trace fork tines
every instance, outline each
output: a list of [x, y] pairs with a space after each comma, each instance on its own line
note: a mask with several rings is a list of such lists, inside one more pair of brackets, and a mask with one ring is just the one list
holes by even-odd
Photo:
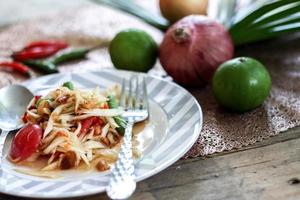
[[129, 80], [125, 79], [122, 80], [122, 90], [120, 100], [120, 106], [121, 106], [126, 110], [148, 109], [148, 97], [147, 92], [146, 81], [144, 75], [143, 77], [136, 75], [132, 75]]

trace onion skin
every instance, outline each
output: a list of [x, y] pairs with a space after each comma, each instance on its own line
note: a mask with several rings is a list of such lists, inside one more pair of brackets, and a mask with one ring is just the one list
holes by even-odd
[[163, 67], [170, 76], [178, 83], [185, 86], [202, 86], [210, 82], [215, 71], [219, 65], [233, 57], [234, 51], [234, 46], [231, 38], [227, 30], [220, 24], [212, 20], [205, 16], [197, 15], [191, 15], [182, 19], [170, 27], [167, 31], [160, 47], [159, 56], [160, 61]]
[[160, 8], [162, 15], [172, 23], [176, 22], [177, 21], [186, 16], [194, 14], [205, 15], [206, 15], [207, 11], [208, 4], [208, 0], [160, 0], [159, 3]]

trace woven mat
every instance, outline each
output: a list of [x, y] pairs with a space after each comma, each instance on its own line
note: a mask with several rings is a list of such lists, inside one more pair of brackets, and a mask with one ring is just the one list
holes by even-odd
[[[202, 107], [204, 116], [204, 124], [203, 129], [197, 142], [185, 156], [186, 157], [204, 156], [213, 153], [249, 145], [299, 125], [300, 121], [300, 70], [299, 72], [300, 59], [299, 55], [300, 49], [300, 43], [298, 39], [290, 40], [287, 39], [268, 42], [250, 46], [237, 50], [237, 54], [252, 56], [257, 58], [267, 65], [272, 76], [273, 84], [271, 94], [267, 101], [260, 108], [242, 115], [227, 112], [217, 105], [212, 95], [210, 87], [190, 90], [197, 99]], [[132, 17], [103, 7], [92, 6], [74, 10], [70, 10], [56, 15], [48, 16], [25, 23], [14, 25], [1, 32], [0, 33], [0, 60], [6, 59], [12, 51], [19, 50], [25, 44], [30, 41], [40, 39], [53, 39], [57, 38], [66, 40], [74, 46], [94, 46], [100, 44], [106, 45], [117, 32], [125, 28], [132, 27], [144, 29], [152, 35], [158, 43], [162, 38], [162, 33]], [[98, 69], [112, 66], [106, 48], [104, 48], [90, 53], [87, 60], [62, 66], [59, 71], [85, 71]], [[25, 80], [22, 76], [15, 74], [0, 71], [0, 87]], [[150, 73], [160, 75], [164, 73], [160, 65], [158, 63]]]

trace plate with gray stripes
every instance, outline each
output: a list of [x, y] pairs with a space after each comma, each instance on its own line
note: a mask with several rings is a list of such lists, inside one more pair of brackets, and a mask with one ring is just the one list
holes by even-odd
[[[172, 82], [153, 76], [141, 73], [134, 73], [138, 76], [144, 76], [146, 80], [149, 99], [150, 115], [149, 119], [141, 128], [141, 130], [135, 138], [138, 142], [142, 155], [135, 163], [135, 168], [136, 180], [140, 181], [150, 177], [160, 172], [178, 160], [190, 149], [197, 139], [201, 131], [203, 118], [201, 108], [197, 101], [187, 90]], [[2, 163], [2, 168], [0, 172], [0, 192], [11, 195], [17, 196], [37, 198], [55, 198], [76, 197], [89, 195], [104, 192], [109, 179], [109, 172], [64, 170], [59, 178], [52, 179], [34, 176], [22, 173], [12, 164], [6, 158], [12, 136], [5, 140]], [[78, 73], [64, 73], [45, 76], [22, 83], [35, 94], [40, 94], [48, 90], [56, 88], [66, 81], [72, 81], [76, 87], [83, 88], [93, 88], [97, 86], [101, 88], [106, 88], [115, 84], [121, 84], [123, 78], [129, 79], [134, 72], [105, 69], [106, 70]]]

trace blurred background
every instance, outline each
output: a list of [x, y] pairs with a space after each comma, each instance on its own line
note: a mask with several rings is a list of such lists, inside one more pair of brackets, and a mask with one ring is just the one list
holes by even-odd
[[[0, 0], [0, 27], [3, 26], [41, 16], [59, 12], [66, 9], [79, 8], [85, 6], [93, 6], [97, 5], [93, 2], [88, 0], [64, 0], [66, 1], [58, 0], [25, 0], [27, 1], [21, 0]], [[132, 1], [149, 9], [153, 12], [159, 12], [159, 0], [132, 0]], [[211, 15], [216, 15], [218, 10], [216, 4], [222, 0], [214, 0], [210, 2], [212, 8], [210, 9]], [[252, 2], [253, 0], [238, 0], [238, 4], [245, 5]], [[223, 2], [228, 5], [236, 0], [227, 0]], [[264, 2], [269, 0], [254, 0], [259, 1]]]
[[36, 17], [49, 13], [60, 11], [64, 9], [69, 8], [77, 7], [91, 4], [89, 1], [85, 0], [69, 0], [65, 1], [57, 0], [25, 0], [27, 1], [19, 0], [1, 0], [0, 3], [0, 26], [2, 26], [17, 22], [35, 17]]
[[[66, 1], [58, 0], [25, 0], [27, 1], [21, 0], [0, 0], [0, 27], [6, 26], [10, 24], [19, 22], [41, 16], [48, 15], [62, 11], [67, 9], [80, 8], [84, 6], [96, 6], [96, 4], [88, 0], [64, 0]], [[154, 8], [151, 10], [158, 13], [158, 0], [135, 0], [133, 1], [148, 8]]]

